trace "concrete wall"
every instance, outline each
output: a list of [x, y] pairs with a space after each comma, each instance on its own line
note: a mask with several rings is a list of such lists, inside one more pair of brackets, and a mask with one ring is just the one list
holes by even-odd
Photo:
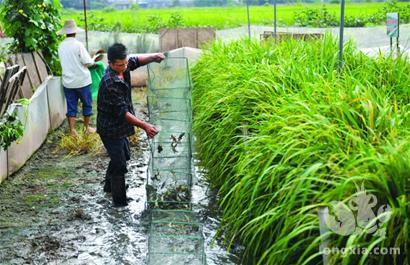
[[59, 127], [66, 117], [66, 113], [67, 107], [63, 89], [61, 77], [51, 77], [47, 83], [47, 89], [48, 109], [50, 121], [50, 130], [54, 130]]
[[[168, 54], [169, 57], [187, 57], [190, 65], [196, 62], [197, 58], [198, 59], [201, 54], [201, 50], [199, 49], [187, 47], [182, 47], [184, 48], [180, 48], [169, 51]], [[142, 87], [146, 86], [147, 78], [148, 80], [147, 66], [142, 66], [144, 67], [140, 67], [135, 70], [131, 72], [131, 83], [132, 87]], [[138, 56], [138, 54], [130, 54], [130, 56]]]
[[8, 175], [8, 169], [7, 156], [7, 152], [3, 150], [0, 147], [0, 183], [6, 179]]
[[59, 127], [65, 119], [66, 105], [60, 77], [48, 77], [41, 84], [30, 99], [29, 106], [24, 106], [20, 104], [14, 104], [10, 105], [7, 111], [11, 113], [15, 112], [25, 127], [23, 137], [11, 145], [7, 151], [0, 150], [0, 183], [15, 172], [22, 167], [25, 163], [32, 155], [43, 143], [46, 139], [49, 131]]
[[214, 28], [182, 28], [180, 29], [160, 29], [160, 51], [164, 52], [183, 47], [200, 48], [205, 44], [214, 40], [216, 35], [216, 32]]
[[8, 161], [8, 167], [9, 175], [21, 168], [31, 156], [42, 144], [46, 138], [50, 127], [50, 121], [48, 109], [47, 89], [47, 82], [43, 82], [37, 89], [32, 97], [28, 106], [23, 106], [19, 104], [16, 104], [16, 114], [23, 123], [25, 127], [23, 137], [11, 145], [7, 151]]

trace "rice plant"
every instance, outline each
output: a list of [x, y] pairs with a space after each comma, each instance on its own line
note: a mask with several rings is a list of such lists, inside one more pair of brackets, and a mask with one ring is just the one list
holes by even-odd
[[381, 226], [385, 229], [385, 236], [375, 236], [362, 232], [344, 236], [328, 233], [329, 247], [373, 249], [377, 247], [397, 247], [401, 252], [390, 255], [331, 255], [329, 264], [409, 264], [409, 229], [410, 211], [408, 198], [410, 191], [409, 107], [410, 65], [405, 57], [380, 56], [376, 58], [370, 58], [357, 51], [353, 43], [345, 44], [345, 67], [341, 76], [337, 72], [337, 43], [330, 35], [321, 40], [304, 41], [286, 40], [275, 45], [267, 43], [261, 45], [255, 41], [244, 40], [228, 44], [216, 43], [206, 51], [192, 71], [194, 84], [193, 97], [194, 116], [193, 125], [197, 141], [196, 146], [202, 165], [207, 169], [209, 181], [219, 192], [219, 204], [223, 213], [220, 231], [228, 244], [240, 244], [244, 246], [243, 264], [322, 264], [322, 253], [318, 250], [321, 240], [317, 210], [321, 206], [330, 206], [331, 201], [347, 201], [358, 194], [357, 187], [363, 184], [367, 192], [377, 197], [379, 204], [389, 204], [392, 210], [391, 218]]
[[90, 134], [84, 132], [82, 129], [76, 138], [68, 134], [62, 134], [59, 136], [60, 140], [58, 145], [58, 149], [63, 150], [67, 152], [67, 156], [73, 156], [85, 154], [90, 153], [97, 153], [102, 152], [102, 145], [98, 134], [94, 133]]

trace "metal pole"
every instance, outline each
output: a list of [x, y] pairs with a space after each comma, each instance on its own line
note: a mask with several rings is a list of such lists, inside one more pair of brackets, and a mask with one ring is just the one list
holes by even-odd
[[277, 15], [276, 17], [277, 11], [277, 2], [276, 0], [272, 0], [274, 1], [274, 38], [276, 43], [277, 35]]
[[393, 48], [392, 49], [393, 45], [393, 40], [390, 36], [390, 52], [394, 51], [392, 50]]
[[83, 0], [84, 11], [84, 15], [85, 31], [86, 47], [87, 51], [89, 47], [88, 46], [88, 31], [87, 16], [87, 11], [86, 11], [87, 9], [86, 0]]
[[399, 27], [400, 29], [400, 13], [398, 13], [397, 16], [397, 31], [398, 31], [396, 39], [397, 49], [397, 53], [400, 53], [399, 35], [400, 34], [399, 31], [400, 33]]
[[399, 33], [400, 17], [400, 13], [398, 13], [398, 33], [396, 39], [397, 49], [397, 53], [400, 53], [399, 38]]
[[341, 5], [340, 20], [340, 24], [339, 43], [339, 59], [338, 72], [341, 73], [343, 65], [343, 41], [344, 23], [344, 14], [345, 4], [345, 0], [341, 0]]
[[250, 25], [250, 21], [249, 6], [249, 0], [246, 1], [247, 8], [247, 12], [248, 28], [248, 34], [250, 40], [251, 37]]

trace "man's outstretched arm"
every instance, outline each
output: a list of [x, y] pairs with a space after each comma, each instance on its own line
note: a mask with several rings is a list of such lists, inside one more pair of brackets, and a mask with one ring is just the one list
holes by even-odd
[[156, 54], [148, 55], [142, 55], [138, 56], [138, 61], [140, 65], [141, 66], [145, 65], [149, 63], [154, 62], [160, 63], [161, 61], [165, 59], [165, 55], [162, 53], [154, 53]]

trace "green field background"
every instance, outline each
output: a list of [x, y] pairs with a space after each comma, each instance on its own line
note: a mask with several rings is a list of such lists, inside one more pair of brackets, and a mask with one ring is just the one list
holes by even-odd
[[[88, 10], [89, 29], [94, 30], [101, 30], [110, 31], [116, 23], [121, 23], [121, 31], [126, 32], [141, 32], [148, 31], [147, 26], [150, 16], [159, 16], [166, 23], [172, 15], [178, 14], [182, 17], [185, 27], [210, 26], [220, 29], [242, 26], [247, 24], [246, 7], [236, 7], [178, 8], [156, 9], [118, 10], [113, 10], [109, 9], [103, 10]], [[295, 21], [294, 17], [295, 12], [303, 10], [307, 8], [315, 8], [319, 9], [325, 6], [330, 13], [338, 16], [340, 8], [340, 4], [296, 4], [292, 5], [277, 5], [277, 17], [279, 26], [293, 26]], [[376, 13], [383, 8], [384, 3], [347, 3], [345, 13], [346, 17], [358, 17], [369, 16]], [[273, 6], [251, 6], [250, 10], [251, 24], [258, 25], [273, 25]], [[83, 26], [83, 11], [63, 10], [63, 19], [69, 18], [73, 18], [77, 20], [79, 25]], [[404, 5], [407, 3], [399, 3], [399, 5]]]

